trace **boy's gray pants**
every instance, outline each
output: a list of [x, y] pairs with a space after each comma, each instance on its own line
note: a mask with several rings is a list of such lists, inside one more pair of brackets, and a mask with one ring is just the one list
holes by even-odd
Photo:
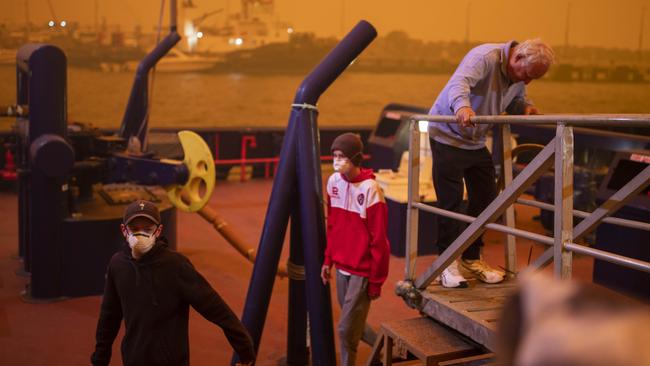
[[341, 274], [337, 269], [336, 273], [337, 289], [337, 297], [341, 310], [338, 328], [340, 343], [340, 348], [341, 366], [355, 366], [358, 344], [361, 339], [366, 343], [372, 346], [376, 338], [376, 333], [370, 327], [366, 325], [366, 319], [368, 314], [371, 301], [367, 293], [368, 279], [364, 277], [358, 276], [353, 274], [349, 276]]

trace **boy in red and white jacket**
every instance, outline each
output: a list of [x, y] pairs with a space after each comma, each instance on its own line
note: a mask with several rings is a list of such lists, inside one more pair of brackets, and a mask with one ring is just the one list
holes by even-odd
[[329, 280], [331, 266], [336, 265], [337, 296], [341, 311], [338, 329], [340, 342], [341, 366], [355, 365], [358, 342], [362, 339], [372, 346], [376, 335], [373, 330], [365, 325], [371, 301], [377, 299], [380, 295], [382, 286], [388, 275], [390, 248], [386, 233], [387, 227], [387, 209], [382, 190], [374, 179], [373, 170], [361, 168], [363, 145], [359, 137], [351, 133], [345, 133], [336, 138], [331, 147], [334, 160], [335, 173], [330, 176], [327, 185], [327, 202], [328, 206], [327, 229], [327, 245], [321, 275], [324, 285]]

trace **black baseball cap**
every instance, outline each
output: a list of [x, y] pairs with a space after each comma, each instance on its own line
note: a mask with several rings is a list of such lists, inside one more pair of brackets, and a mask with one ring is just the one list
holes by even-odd
[[150, 201], [142, 200], [138, 200], [133, 202], [127, 206], [124, 212], [123, 218], [123, 222], [125, 225], [137, 217], [145, 217], [151, 220], [157, 225], [159, 225], [161, 220], [159, 211], [156, 205]]

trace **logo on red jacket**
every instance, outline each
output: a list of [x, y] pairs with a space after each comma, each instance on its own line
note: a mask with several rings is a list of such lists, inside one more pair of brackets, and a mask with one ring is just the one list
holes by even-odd
[[357, 196], [357, 200], [359, 204], [359, 205], [363, 205], [364, 200], [365, 198], [364, 194], [360, 194]]

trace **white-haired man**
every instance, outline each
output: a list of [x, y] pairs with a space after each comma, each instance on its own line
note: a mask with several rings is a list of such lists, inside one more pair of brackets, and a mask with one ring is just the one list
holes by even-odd
[[[538, 38], [522, 42], [510, 41], [506, 43], [480, 45], [469, 51], [437, 98], [430, 111], [431, 115], [455, 115], [458, 123], [430, 123], [429, 131], [433, 161], [433, 179], [440, 208], [460, 212], [463, 198], [463, 179], [467, 188], [468, 198], [467, 214], [477, 217], [496, 196], [495, 171], [491, 156], [485, 145], [485, 138], [491, 125], [473, 125], [470, 118], [477, 115], [498, 115], [506, 112], [510, 114], [538, 114], [537, 110], [526, 96], [526, 85], [545, 74], [554, 60], [554, 51]], [[470, 274], [487, 283], [499, 283], [505, 278], [503, 271], [490, 267], [481, 257], [482, 237], [478, 238], [462, 255], [460, 265], [466, 274]], [[440, 254], [456, 239], [461, 229], [459, 221], [438, 216], [438, 246]], [[467, 287], [467, 281], [459, 270], [458, 261], [454, 262], [442, 272], [440, 279], [444, 287]]]

